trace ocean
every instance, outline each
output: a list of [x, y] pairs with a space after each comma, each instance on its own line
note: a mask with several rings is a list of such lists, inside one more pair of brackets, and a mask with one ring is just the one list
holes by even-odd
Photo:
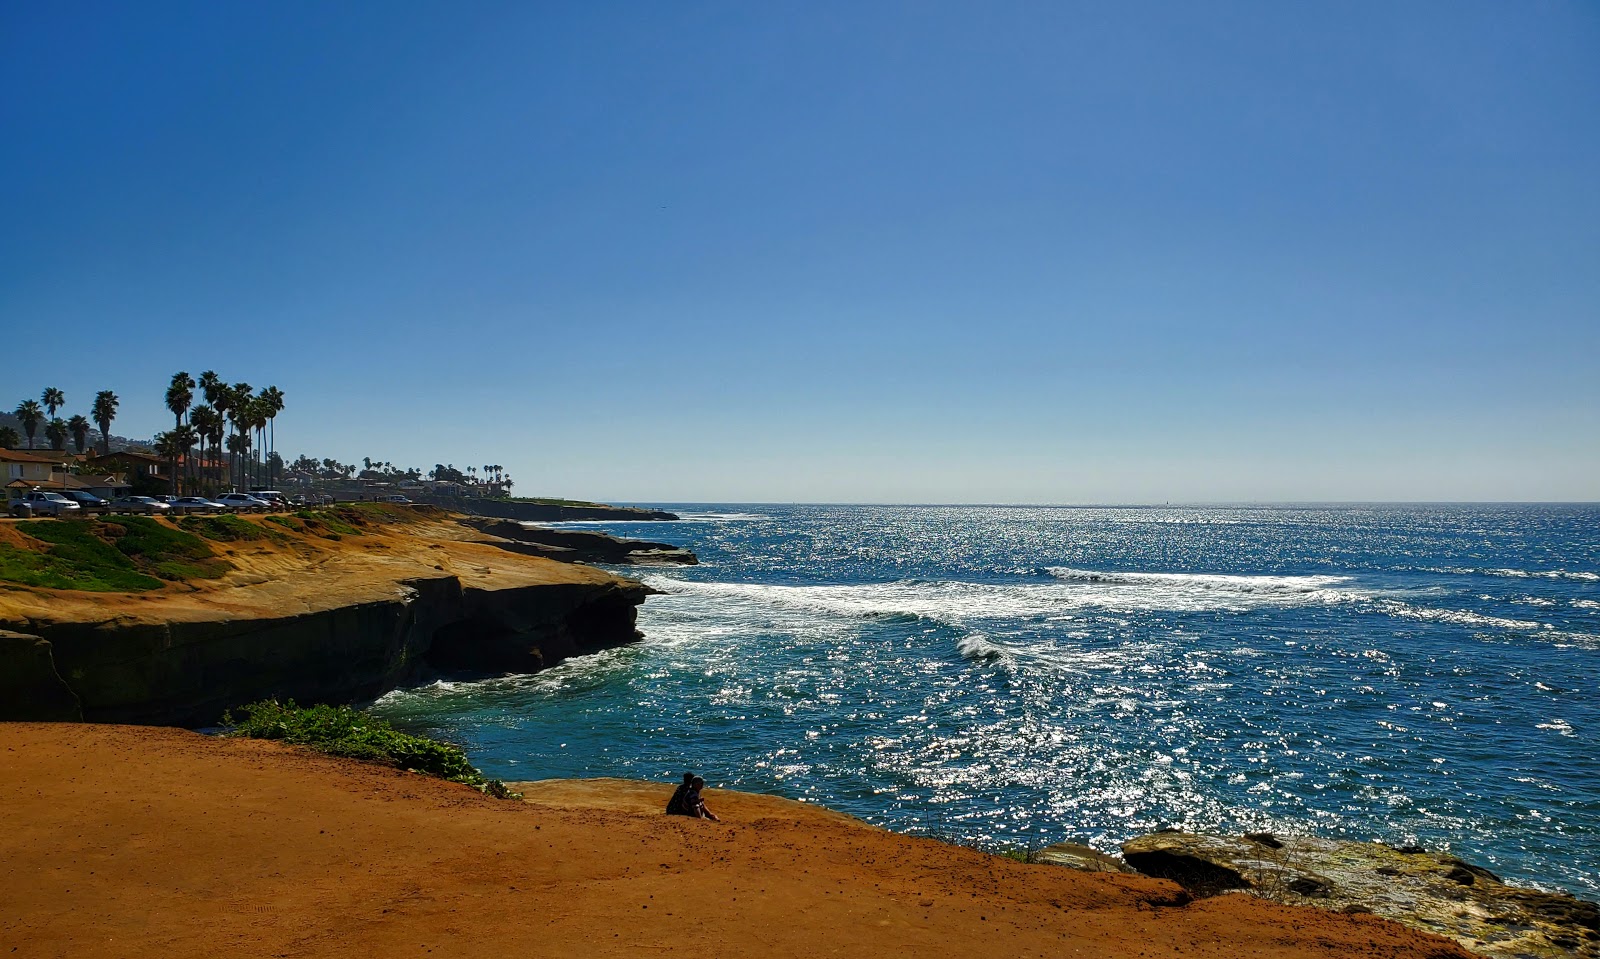
[[716, 786], [822, 803], [887, 828], [995, 849], [1035, 848], [1069, 838], [1112, 852], [1122, 840], [1167, 826], [1220, 834], [1259, 829], [1446, 849], [1515, 882], [1600, 897], [1600, 505], [1375, 505], [1103, 507], [661, 505], [685, 517], [680, 522], [576, 524], [686, 546], [700, 555], [700, 567], [626, 570], [659, 590], [639, 611], [644, 641], [529, 675], [441, 681], [387, 695], [372, 708], [401, 726], [459, 743], [488, 775], [509, 780], [614, 776], [672, 781], [691, 768]]

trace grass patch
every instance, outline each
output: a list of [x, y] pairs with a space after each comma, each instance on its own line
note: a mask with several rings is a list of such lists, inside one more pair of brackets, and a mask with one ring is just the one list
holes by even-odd
[[271, 532], [259, 525], [235, 516], [222, 515], [218, 516], [187, 516], [178, 520], [178, 525], [186, 531], [216, 542], [243, 542], [269, 540], [274, 538]]
[[45, 551], [24, 549], [0, 543], [0, 580], [21, 585], [51, 589], [109, 592], [140, 592], [160, 588], [163, 584], [160, 579], [142, 574], [123, 558], [102, 557], [102, 562], [87, 563], [81, 550], [68, 550], [58, 553], [54, 548]]
[[329, 755], [372, 761], [470, 785], [496, 798], [522, 798], [508, 790], [502, 781], [488, 779], [470, 763], [460, 747], [395, 730], [388, 722], [347, 706], [297, 707], [292, 699], [286, 703], [268, 700], [241, 707], [241, 715], [225, 714], [222, 721], [227, 735], [276, 740], [309, 747]]
[[265, 521], [278, 525], [297, 532], [305, 531], [306, 525], [304, 521], [294, 516], [274, 515], [265, 516]]
[[302, 521], [305, 530], [313, 534], [336, 540], [345, 535], [357, 536], [362, 535], [360, 530], [332, 510], [299, 510], [293, 516]]
[[234, 567], [215, 555], [204, 541], [193, 535], [148, 518], [130, 517], [115, 523], [106, 522], [46, 520], [17, 523], [16, 531], [41, 544], [38, 550], [0, 545], [0, 579], [29, 586], [107, 592], [141, 592], [160, 588], [164, 581], [219, 578]]

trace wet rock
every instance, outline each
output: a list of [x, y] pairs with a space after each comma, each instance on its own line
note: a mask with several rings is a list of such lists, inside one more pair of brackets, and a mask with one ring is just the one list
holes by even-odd
[[505, 541], [496, 544], [510, 551], [528, 555], [535, 555], [566, 562], [597, 563], [615, 565], [697, 565], [699, 560], [690, 550], [664, 543], [623, 539], [595, 531], [531, 526], [508, 520], [472, 518], [462, 521], [473, 528]]
[[1145, 874], [1173, 880], [1200, 896], [1238, 890], [1280, 901], [1352, 913], [1369, 912], [1405, 925], [1452, 939], [1470, 952], [1499, 959], [1600, 959], [1600, 906], [1570, 896], [1506, 885], [1491, 871], [1445, 854], [1430, 853], [1417, 847], [1396, 848], [1380, 843], [1339, 842], [1305, 837], [1273, 837], [1270, 844], [1259, 834], [1236, 838], [1164, 832], [1140, 837], [1121, 847], [1127, 863]]

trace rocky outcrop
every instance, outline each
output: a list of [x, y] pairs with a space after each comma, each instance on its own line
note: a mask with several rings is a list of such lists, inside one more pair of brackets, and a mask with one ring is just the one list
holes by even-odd
[[1028, 861], [1036, 863], [1063, 866], [1083, 871], [1095, 872], [1132, 873], [1136, 871], [1121, 860], [1086, 845], [1069, 842], [1061, 842], [1030, 853]]
[[597, 588], [589, 584], [549, 585], [533, 590], [471, 590], [464, 596], [462, 616], [435, 632], [426, 659], [439, 669], [528, 673], [550, 667], [572, 656], [621, 645], [641, 638], [634, 626], [636, 609], [650, 590], [638, 583], [620, 579], [615, 585]]
[[1173, 880], [1199, 896], [1237, 890], [1281, 901], [1347, 912], [1369, 912], [1405, 925], [1450, 938], [1475, 954], [1506, 959], [1600, 958], [1600, 906], [1574, 897], [1505, 885], [1492, 872], [1449, 855], [1409, 847], [1398, 849], [1379, 843], [1348, 842], [1255, 833], [1236, 838], [1165, 832], [1140, 837], [1122, 845], [1124, 860], [1143, 874]]
[[417, 501], [468, 514], [521, 521], [549, 522], [566, 521], [668, 521], [680, 519], [677, 515], [666, 511], [604, 505], [585, 506], [549, 504], [501, 500], [419, 496]]
[[615, 565], [695, 565], [699, 560], [692, 551], [670, 544], [641, 540], [624, 539], [594, 531], [528, 526], [516, 521], [488, 519], [463, 520], [474, 528], [493, 536], [509, 541], [502, 547], [528, 555], [536, 555], [567, 562], [597, 563]]
[[213, 725], [226, 709], [268, 697], [293, 698], [302, 702], [347, 702], [375, 697], [414, 678], [423, 667], [484, 672], [533, 671], [572, 655], [635, 641], [635, 609], [647, 592], [641, 584], [613, 577], [604, 580], [466, 589], [456, 576], [442, 575], [396, 582], [390, 596], [277, 616], [255, 615], [172, 621], [37, 622], [0, 640], [0, 694], [8, 719], [61, 720], [191, 726]]

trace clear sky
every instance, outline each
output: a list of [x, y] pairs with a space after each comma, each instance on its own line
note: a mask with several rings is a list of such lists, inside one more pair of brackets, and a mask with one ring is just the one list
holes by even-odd
[[170, 425], [160, 394], [178, 368], [284, 390], [279, 451], [423, 466], [504, 464], [523, 493], [639, 501], [1083, 502], [1400, 499], [1600, 499], [1600, 5], [1590, 2], [1154, 3], [585, 3], [6, 2], [0, 13], [0, 406], [62, 387], [75, 413], [108, 387], [123, 398], [115, 432], [144, 436]]

